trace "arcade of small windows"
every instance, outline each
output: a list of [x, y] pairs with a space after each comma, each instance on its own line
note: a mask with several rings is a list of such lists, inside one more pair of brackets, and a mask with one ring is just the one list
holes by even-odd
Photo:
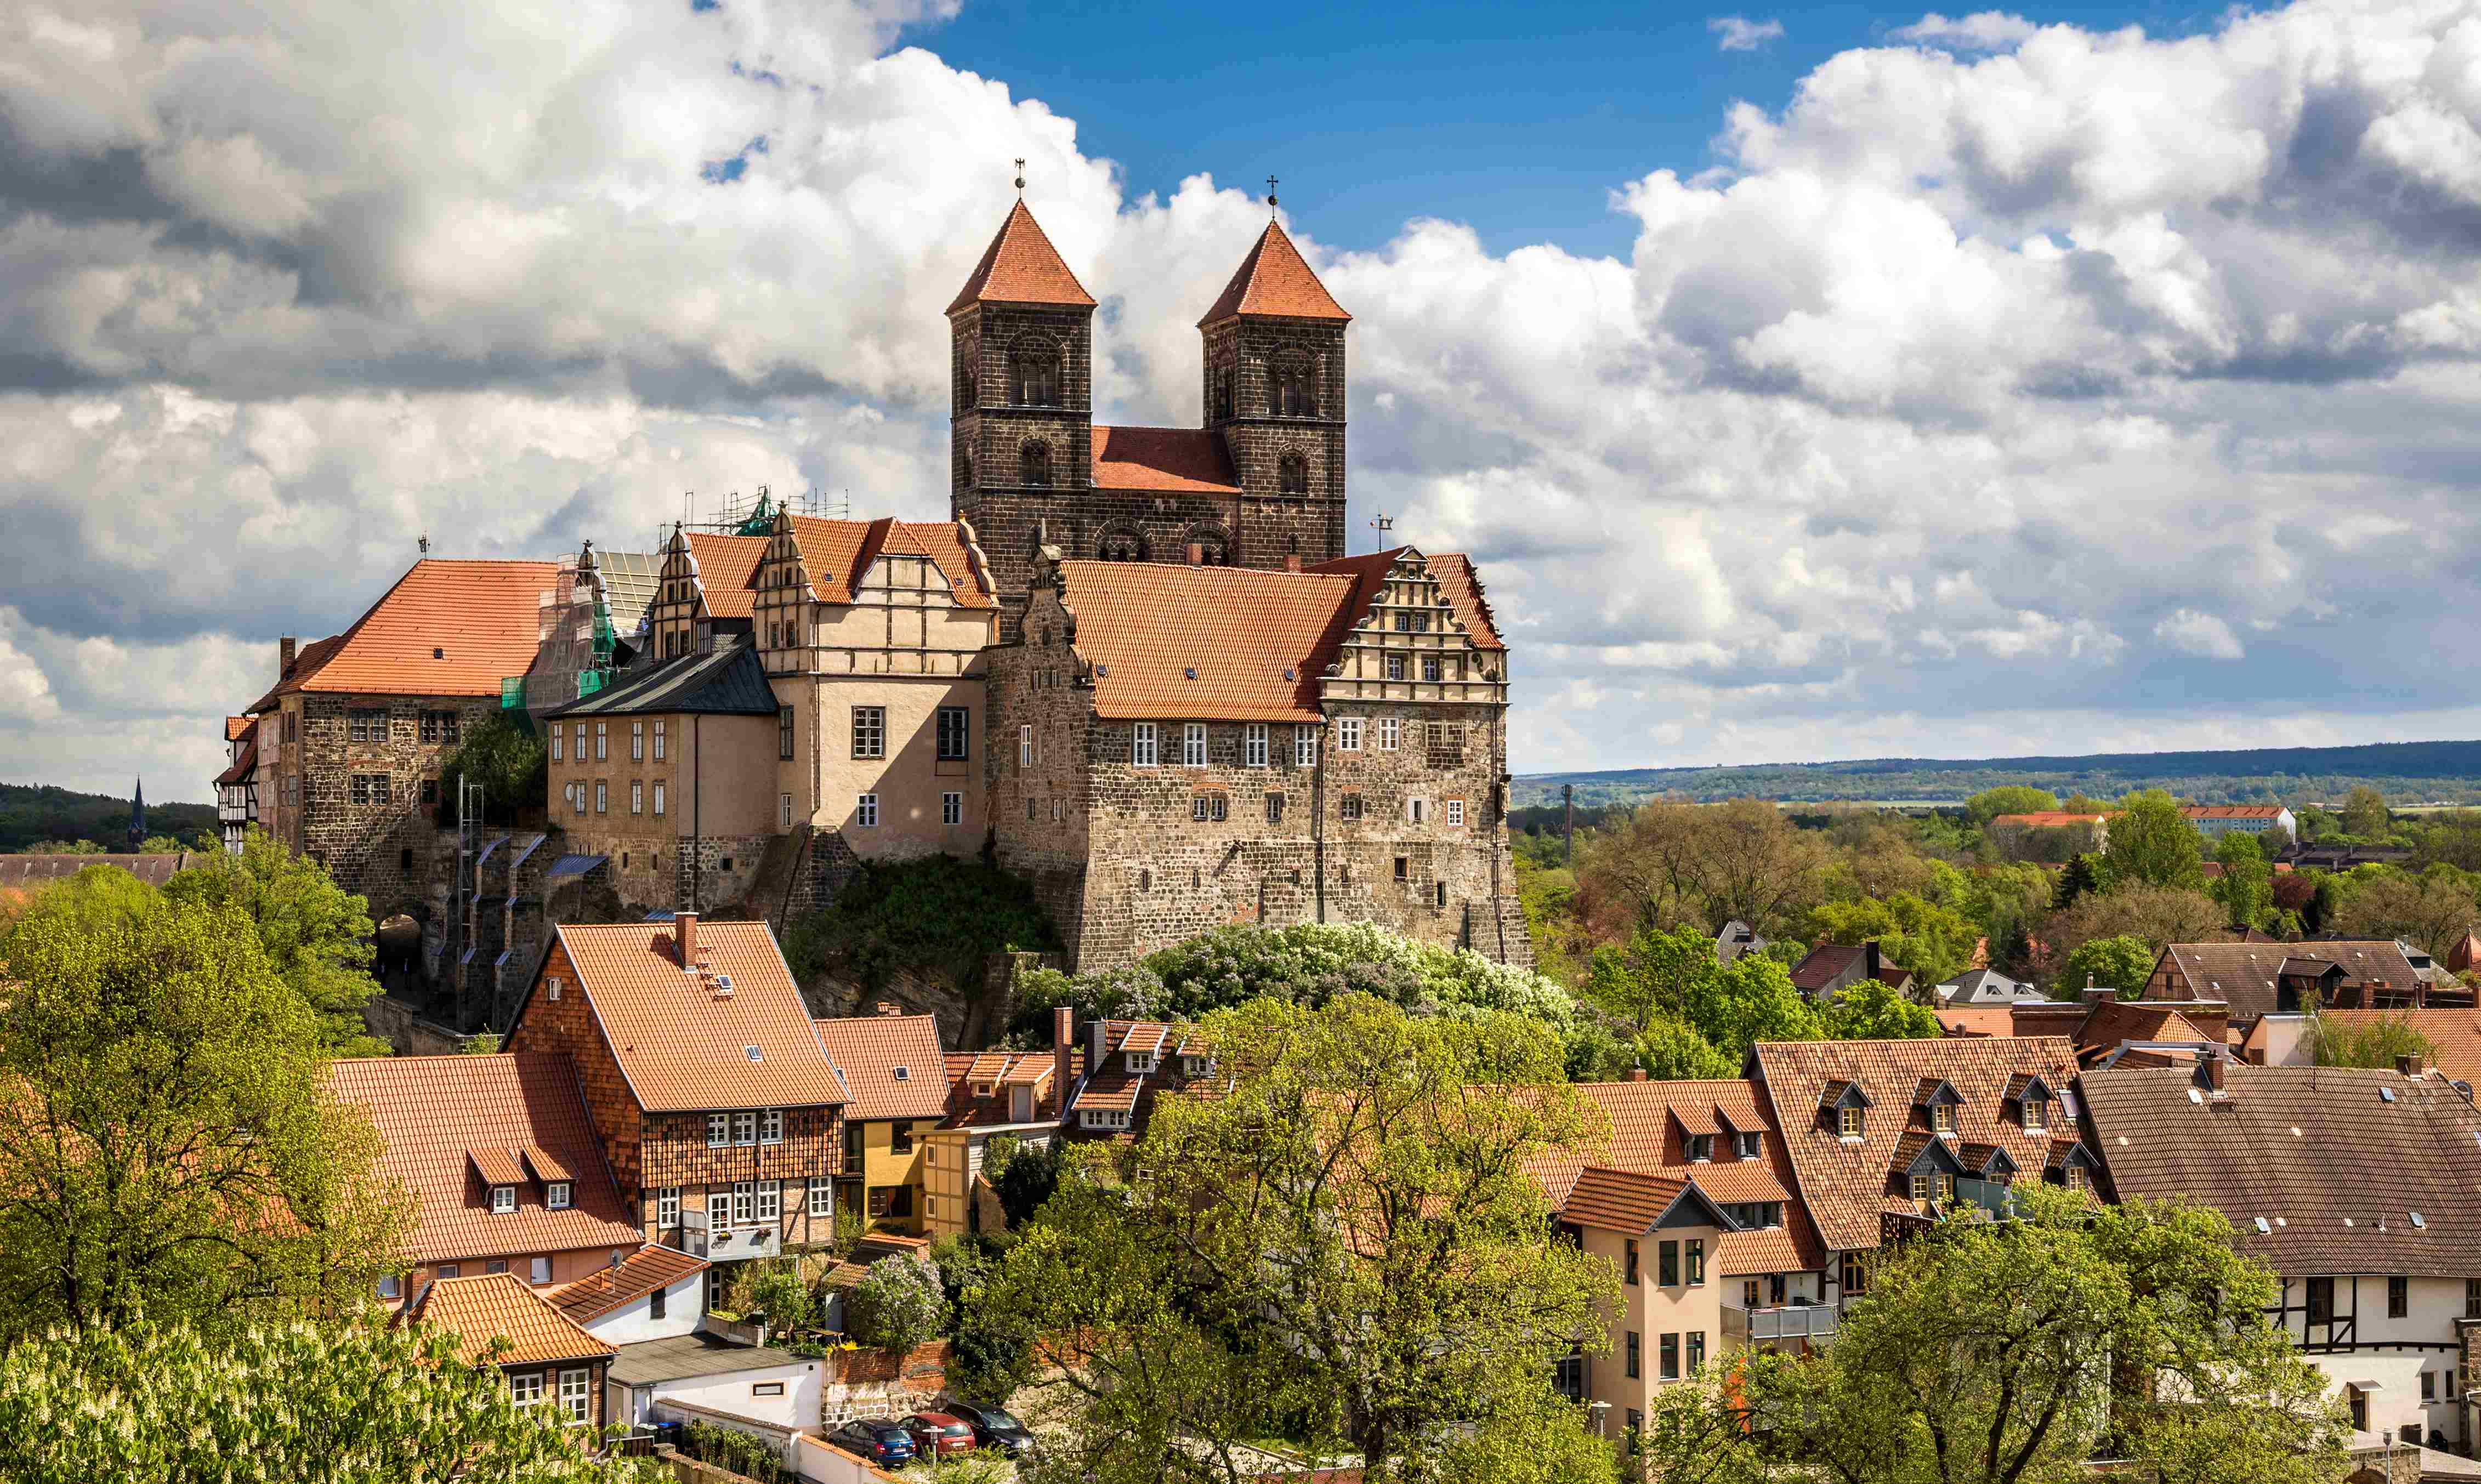
[[1099, 560], [1142, 562], [1147, 560], [1146, 544], [1138, 533], [1122, 528], [1107, 531], [1098, 541], [1096, 555]]
[[1038, 343], [1018, 348], [1010, 354], [1009, 400], [1016, 405], [1056, 406], [1060, 404], [1059, 352], [1050, 345]]
[[1308, 471], [1305, 457], [1297, 453], [1283, 455], [1278, 465], [1278, 491], [1284, 494], [1306, 494], [1308, 490]]
[[1310, 367], [1303, 362], [1292, 361], [1280, 364], [1273, 369], [1272, 408], [1274, 415], [1292, 417], [1311, 417], [1317, 415]]
[[1032, 440], [1023, 445], [1020, 451], [1020, 483], [1027, 486], [1050, 486], [1053, 482], [1051, 450], [1047, 443], [1039, 440]]

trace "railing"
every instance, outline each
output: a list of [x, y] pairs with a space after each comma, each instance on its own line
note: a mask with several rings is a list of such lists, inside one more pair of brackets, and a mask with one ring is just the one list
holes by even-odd
[[1724, 1336], [1747, 1343], [1793, 1340], [1824, 1341], [1833, 1337], [1838, 1327], [1838, 1310], [1824, 1305], [1790, 1305], [1749, 1310], [1728, 1305], [1721, 1310]]
[[711, 1231], [706, 1213], [698, 1211], [682, 1211], [679, 1250], [711, 1262], [730, 1262], [779, 1256], [781, 1252], [781, 1231], [774, 1223], [739, 1227], [728, 1225]]

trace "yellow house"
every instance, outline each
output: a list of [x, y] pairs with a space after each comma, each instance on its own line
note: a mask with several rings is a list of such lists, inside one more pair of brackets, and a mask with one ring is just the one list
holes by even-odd
[[935, 1021], [931, 1016], [886, 1013], [873, 1016], [817, 1020], [816, 1030], [848, 1092], [838, 1198], [840, 1218], [855, 1223], [839, 1230], [924, 1235], [929, 1226], [926, 1186], [930, 1140], [947, 1109], [949, 1083]]
[[1560, 1213], [1588, 1253], [1607, 1260], [1621, 1277], [1621, 1302], [1605, 1319], [1612, 1353], [1576, 1363], [1582, 1373], [1560, 1378], [1573, 1393], [1597, 1410], [1603, 1430], [1615, 1437], [1641, 1429], [1658, 1388], [1693, 1378], [1721, 1354], [1725, 1333], [1721, 1239], [1736, 1224], [1690, 1180], [1590, 1166], [1580, 1174]]

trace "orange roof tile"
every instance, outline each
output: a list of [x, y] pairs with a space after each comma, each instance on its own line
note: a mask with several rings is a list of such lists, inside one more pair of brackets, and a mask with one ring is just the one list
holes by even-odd
[[[307, 691], [411, 695], [498, 695], [504, 677], [528, 671], [539, 645], [539, 597], [557, 580], [557, 565], [540, 561], [424, 560], [418, 560], [342, 638], [341, 643], [298, 688]], [[308, 666], [297, 662], [297, 674]]]
[[1967, 1006], [1959, 1008], [1944, 1007], [1933, 1011], [1946, 1034], [1966, 1036], [2009, 1036], [2015, 1033], [2014, 1010], [2010, 1005]]
[[[328, 1084], [338, 1100], [366, 1108], [382, 1141], [378, 1173], [405, 1185], [418, 1205], [407, 1249], [419, 1262], [432, 1262], [639, 1244], [642, 1239], [603, 1162], [569, 1060], [562, 1055], [525, 1053], [480, 1055], [398, 1056], [339, 1059], [328, 1068]], [[489, 1189], [474, 1177], [469, 1151], [531, 1147], [551, 1151], [576, 1174], [569, 1210], [546, 1209], [542, 1191], [520, 1179], [516, 1211], [496, 1215], [488, 1210]]]
[[1428, 567], [1453, 611], [1477, 647], [1489, 650], [1504, 650], [1506, 646], [1499, 635], [1481, 585], [1468, 558], [1458, 552], [1427, 556]]
[[2102, 823], [2114, 817], [2117, 811], [2099, 813], [2072, 813], [2060, 811], [2042, 811], [1997, 816], [1991, 821], [1992, 826], [2010, 826], [2025, 828], [2052, 828]]
[[1059, 563], [1062, 604], [1077, 617], [1076, 647], [1082, 659], [1097, 666], [1093, 689], [1095, 715], [1107, 718], [1176, 717], [1314, 722], [1319, 719], [1318, 680], [1361, 612], [1351, 603], [1355, 585], [1349, 577], [1214, 566], [1073, 560]]
[[508, 1272], [437, 1280], [427, 1289], [411, 1315], [459, 1336], [459, 1351], [468, 1361], [479, 1359], [494, 1338], [506, 1337], [512, 1346], [492, 1363], [503, 1367], [611, 1357], [616, 1349], [587, 1332], [546, 1298]]
[[667, 1246], [650, 1245], [640, 1248], [617, 1265], [607, 1267], [554, 1290], [549, 1297], [558, 1310], [578, 1325], [587, 1324], [659, 1288], [669, 1288], [708, 1268], [708, 1262]]
[[2234, 820], [2277, 820], [2285, 811], [2281, 805], [2191, 805], [2181, 807], [2181, 815], [2191, 820], [2220, 819]]
[[2335, 1022], [2338, 1028], [2359, 1030], [2383, 1023], [2405, 1025], [2426, 1037], [2436, 1050], [2435, 1068], [2450, 1079], [2481, 1088], [2481, 1010], [2468, 1008], [2331, 1009], [2320, 1011], [2320, 1019]]
[[225, 739], [228, 743], [237, 740], [254, 724], [253, 719], [247, 716], [228, 716], [225, 719]]
[[[931, 557], [962, 607], [990, 610], [996, 607], [986, 571], [974, 558], [961, 530], [953, 523], [909, 523], [888, 518], [863, 522], [797, 516], [789, 517], [815, 596], [823, 603], [849, 604], [867, 570], [884, 551]], [[750, 581], [754, 581], [756, 562], [752, 561]]]
[[[672, 924], [564, 924], [555, 930], [639, 1106], [649, 1112], [842, 1105], [847, 1099], [769, 927], [763, 923], [700, 923], [695, 933], [699, 956], [713, 977], [691, 975], [681, 965]], [[717, 981], [727, 976], [733, 983], [729, 998], [718, 996]]]
[[1562, 1205], [1562, 1214], [1569, 1220], [1606, 1230], [1636, 1235], [1649, 1231], [1687, 1185], [1680, 1179], [1589, 1165], [1580, 1171]]
[[468, 1160], [481, 1182], [486, 1185], [516, 1185], [528, 1184], [529, 1178], [513, 1152], [505, 1148], [475, 1148], [468, 1150]]
[[755, 574], [769, 543], [767, 537], [700, 533], [687, 533], [690, 551], [696, 563], [698, 582], [711, 618], [748, 618], [754, 614]]
[[1336, 302], [1279, 224], [1271, 221], [1200, 323], [1201, 327], [1237, 316], [1266, 316], [1348, 322], [1352, 317]]
[[829, 1058], [842, 1073], [848, 1095], [844, 1115], [849, 1120], [935, 1118], [946, 1113], [950, 1089], [935, 1019], [928, 1015], [848, 1017], [817, 1020], [814, 1028]]
[[516, 1151], [524, 1164], [535, 1179], [546, 1182], [576, 1181], [575, 1167], [556, 1154], [539, 1146], [528, 1145]]
[[1154, 490], [1235, 494], [1240, 491], [1222, 434], [1206, 430], [1094, 426], [1092, 430], [1092, 484], [1101, 490]]
[[[1755, 1082], [1744, 1080], [1714, 1080], [1630, 1081], [1577, 1084], [1579, 1094], [1602, 1108], [1611, 1121], [1607, 1145], [1599, 1149], [1575, 1148], [1553, 1152], [1533, 1161], [1532, 1169], [1555, 1201], [1564, 1201], [1567, 1187], [1589, 1162], [1694, 1183], [1716, 1203], [1782, 1202], [1785, 1226], [1724, 1233], [1718, 1242], [1718, 1271], [1729, 1275], [1811, 1270], [1820, 1266], [1819, 1250], [1796, 1191], [1787, 1152]], [[1727, 1139], [1717, 1137], [1711, 1161], [1688, 1161], [1672, 1114], [1677, 1107], [1701, 1109], [1733, 1132], [1760, 1133], [1760, 1158], [1741, 1161]]]
[[1014, 205], [967, 281], [946, 311], [952, 315], [978, 303], [1005, 303], [1091, 308], [1096, 304], [1057, 251], [1021, 197]]
[[269, 710], [284, 695], [297, 692], [317, 673], [341, 646], [348, 636], [341, 634], [313, 641], [297, 649], [295, 664], [274, 687], [246, 709], [254, 715]]

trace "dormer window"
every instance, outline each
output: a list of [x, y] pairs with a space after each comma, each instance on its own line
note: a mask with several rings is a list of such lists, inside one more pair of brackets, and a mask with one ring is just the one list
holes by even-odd
[[1744, 1160], [1758, 1159], [1761, 1153], [1761, 1135], [1757, 1131], [1736, 1133], [1735, 1136], [1737, 1158]]
[[2049, 1125], [2049, 1099], [2045, 1090], [2035, 1087], [2027, 1089], [2023, 1104], [2023, 1126], [2028, 1132], [2043, 1132]]
[[1828, 1081], [1822, 1091], [1820, 1112], [1822, 1119], [1829, 1121], [1842, 1140], [1859, 1141], [1866, 1137], [1866, 1110], [1872, 1101], [1856, 1082], [1838, 1079]]
[[1865, 1136], [1864, 1109], [1859, 1105], [1850, 1105], [1838, 1109], [1838, 1131], [1841, 1137], [1848, 1139], [1859, 1139]]
[[1207, 1075], [1212, 1069], [1211, 1058], [1194, 1054], [1183, 1054], [1182, 1059], [1182, 1069], [1185, 1076], [1193, 1077]]
[[566, 1210], [572, 1206], [572, 1184], [564, 1181], [548, 1182], [545, 1187], [545, 1207], [549, 1210]]
[[1133, 1074], [1151, 1074], [1156, 1068], [1157, 1057], [1153, 1052], [1131, 1052], [1126, 1054], [1126, 1069]]
[[1686, 1143], [1686, 1159], [1692, 1162], [1710, 1161], [1711, 1158], [1713, 1135], [1701, 1133], [1688, 1136]]
[[490, 1191], [490, 1211], [495, 1214], [513, 1212], [516, 1208], [516, 1191], [512, 1185], [493, 1185]]
[[1943, 1133], [1954, 1133], [1956, 1127], [1954, 1105], [1942, 1103], [1933, 1105], [1930, 1108], [1930, 1120], [1933, 1131]]

